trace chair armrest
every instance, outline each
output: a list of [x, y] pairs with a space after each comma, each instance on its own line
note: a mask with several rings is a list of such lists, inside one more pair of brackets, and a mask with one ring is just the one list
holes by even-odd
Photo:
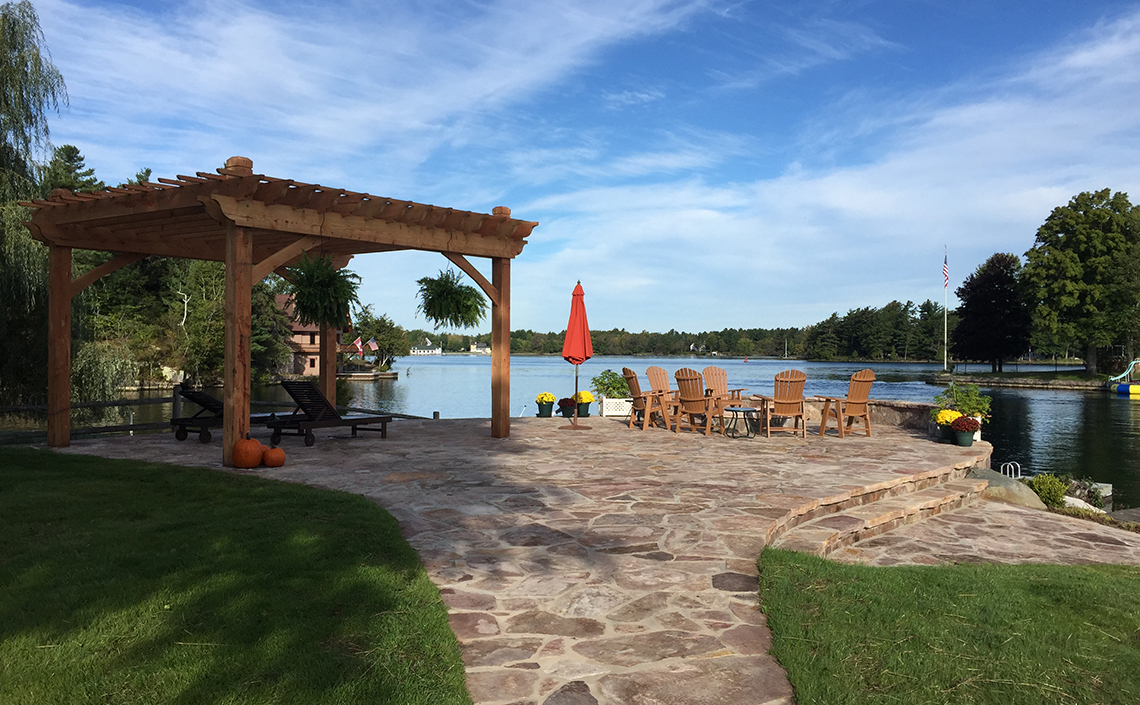
[[818, 400], [829, 401], [846, 401], [846, 397], [838, 397], [819, 395], [815, 395], [814, 398]]

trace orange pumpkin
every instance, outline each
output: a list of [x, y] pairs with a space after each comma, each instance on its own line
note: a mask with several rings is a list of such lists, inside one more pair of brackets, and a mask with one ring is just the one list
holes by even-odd
[[234, 445], [232, 456], [232, 461], [234, 466], [240, 468], [254, 468], [261, 464], [264, 450], [264, 448], [260, 442], [250, 438], [247, 433], [246, 438], [238, 440]]
[[265, 450], [263, 457], [263, 461], [266, 467], [280, 467], [284, 465], [286, 458], [286, 454], [281, 447], [271, 446]]

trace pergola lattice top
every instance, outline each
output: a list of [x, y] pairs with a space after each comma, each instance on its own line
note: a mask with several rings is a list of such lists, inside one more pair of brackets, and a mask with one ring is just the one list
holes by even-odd
[[512, 258], [519, 254], [537, 223], [511, 218], [509, 208], [497, 207], [492, 214], [464, 211], [256, 174], [249, 159], [233, 158], [216, 174], [206, 173], [110, 188], [95, 193], [74, 193], [60, 188], [45, 199], [21, 203], [37, 210], [28, 225], [38, 239], [75, 248], [119, 251], [223, 261], [227, 221], [253, 229], [255, 246], [254, 260], [259, 262], [296, 240], [297, 235], [323, 238], [318, 249], [331, 257], [403, 249], [417, 249], [475, 256]]

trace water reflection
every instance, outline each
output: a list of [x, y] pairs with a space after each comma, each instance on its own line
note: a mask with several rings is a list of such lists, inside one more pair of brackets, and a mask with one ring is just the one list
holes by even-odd
[[1016, 461], [1025, 469], [1035, 472], [1051, 472], [1089, 478], [1114, 485], [1114, 506], [1118, 508], [1140, 504], [1140, 434], [1137, 430], [1140, 419], [1140, 399], [1130, 399], [1099, 392], [985, 389], [993, 397], [992, 418], [983, 433], [995, 446], [993, 460], [995, 467], [1006, 461]]

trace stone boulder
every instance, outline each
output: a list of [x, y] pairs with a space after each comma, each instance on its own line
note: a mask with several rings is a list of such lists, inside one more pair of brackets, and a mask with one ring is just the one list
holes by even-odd
[[1011, 478], [989, 469], [973, 468], [969, 472], [968, 477], [987, 480], [989, 484], [981, 495], [984, 499], [1004, 502], [1025, 507], [1044, 510], [1046, 506], [1040, 499], [1034, 491], [1022, 482]]

